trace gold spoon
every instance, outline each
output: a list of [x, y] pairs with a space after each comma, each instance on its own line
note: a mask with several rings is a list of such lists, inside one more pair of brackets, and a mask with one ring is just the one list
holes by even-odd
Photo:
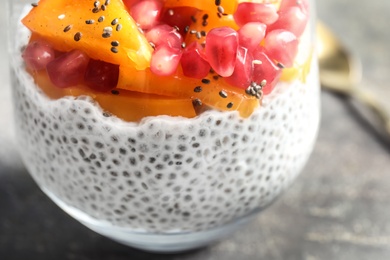
[[390, 114], [381, 104], [374, 94], [357, 86], [361, 79], [361, 65], [359, 61], [353, 57], [337, 39], [333, 33], [322, 23], [318, 21], [317, 26], [317, 39], [318, 53], [320, 72], [320, 78], [321, 86], [324, 88], [337, 93], [346, 97], [354, 99], [367, 107], [378, 117], [383, 125], [387, 135], [390, 137]]

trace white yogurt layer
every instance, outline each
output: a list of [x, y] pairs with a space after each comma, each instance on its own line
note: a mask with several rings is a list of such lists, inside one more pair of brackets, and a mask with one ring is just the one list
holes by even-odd
[[263, 105], [248, 118], [240, 118], [237, 112], [208, 111], [193, 119], [164, 116], [146, 118], [139, 123], [128, 123], [114, 117], [105, 117], [100, 107], [87, 97], [74, 98], [70, 97], [50, 101], [39, 89], [25, 69], [19, 51], [29, 38], [25, 28], [18, 32], [19, 46], [15, 46], [14, 75], [14, 89], [17, 137], [26, 166], [38, 184], [48, 193], [70, 209], [77, 209], [96, 221], [137, 231], [162, 232], [205, 230], [226, 223], [264, 207], [272, 201], [295, 179], [307, 160], [313, 146], [319, 121], [319, 89], [316, 65], [305, 82], [279, 83], [273, 92], [264, 98]]

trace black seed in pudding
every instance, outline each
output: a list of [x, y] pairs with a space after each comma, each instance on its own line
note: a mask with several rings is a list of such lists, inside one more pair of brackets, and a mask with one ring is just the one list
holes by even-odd
[[215, 5], [218, 6], [221, 4], [221, 0], [215, 0]]
[[103, 116], [106, 117], [111, 117], [111, 114], [108, 112], [103, 112]]
[[114, 95], [119, 95], [119, 91], [117, 90], [113, 90], [110, 92]]
[[227, 105], [228, 110], [229, 109], [233, 107], [233, 103], [231, 102], [230, 101]]
[[102, 143], [98, 142], [96, 142], [95, 145], [95, 147], [100, 149], [103, 148], [104, 145]]
[[83, 158], [85, 157], [85, 153], [83, 149], [80, 148], [79, 151], [80, 156]]

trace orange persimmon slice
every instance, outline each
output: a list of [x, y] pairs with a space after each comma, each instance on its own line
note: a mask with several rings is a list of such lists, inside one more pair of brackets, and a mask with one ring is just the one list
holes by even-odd
[[[217, 1], [211, 0], [163, 0], [165, 7], [176, 7], [187, 6], [196, 8], [200, 10], [204, 10], [210, 13], [214, 13], [218, 12], [218, 7], [216, 4]], [[235, 0], [221, 0], [220, 6], [220, 10], [225, 14], [233, 14], [235, 11], [237, 7], [237, 1]]]
[[[66, 52], [74, 49], [78, 49], [85, 52], [89, 57], [111, 63], [132, 66], [139, 70], [149, 67], [151, 56], [153, 50], [143, 34], [139, 31], [135, 22], [131, 17], [124, 6], [122, 0], [111, 0], [106, 6], [103, 0], [96, 8], [94, 4], [100, 1], [90, 0], [41, 0], [35, 8], [22, 20], [23, 24], [33, 32], [38, 34], [49, 42], [55, 50]], [[115, 48], [111, 43], [116, 41]]]
[[133, 68], [120, 66], [118, 88], [132, 91], [182, 98], [189, 98], [195, 101], [218, 110], [229, 111], [238, 111], [242, 117], [248, 117], [260, 104], [259, 100], [245, 93], [245, 90], [236, 88], [229, 85], [221, 78], [216, 74], [211, 73], [202, 80], [185, 77], [179, 69], [175, 75], [167, 77], [158, 76], [154, 74], [148, 69], [144, 71], [137, 71]]
[[123, 89], [115, 89], [110, 92], [106, 93], [94, 91], [81, 85], [68, 88], [58, 88], [52, 84], [45, 70], [31, 75], [33, 75], [35, 82], [50, 99], [58, 99], [67, 96], [88, 96], [94, 99], [104, 111], [108, 112], [128, 122], [138, 122], [143, 118], [149, 116], [167, 115], [170, 116], [180, 116], [188, 118], [192, 118], [196, 116], [196, 113], [190, 98], [175, 98], [150, 94], [139, 93], [125, 90]]

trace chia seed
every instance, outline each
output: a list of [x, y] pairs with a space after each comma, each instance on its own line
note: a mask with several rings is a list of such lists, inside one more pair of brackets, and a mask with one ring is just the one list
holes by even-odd
[[93, 13], [97, 13], [101, 10], [97, 7], [94, 7], [92, 10]]
[[223, 98], [227, 98], [228, 95], [227, 95], [226, 91], [222, 90], [219, 92], [219, 95]]
[[194, 99], [193, 101], [193, 105], [196, 106], [202, 106], [202, 103], [200, 99]]
[[210, 84], [210, 80], [208, 79], [202, 79], [202, 83], [206, 84]]
[[77, 42], [81, 40], [82, 34], [81, 32], [77, 32], [74, 36], [74, 40]]
[[198, 93], [202, 91], [202, 87], [200, 86], [198, 86], [194, 88], [194, 92]]
[[71, 25], [69, 25], [65, 27], [63, 31], [66, 32], [70, 31], [71, 30], [73, 26]]
[[116, 18], [111, 22], [111, 26], [112, 24], [113, 26], [119, 23], [117, 22], [119, 21], [118, 18]]

